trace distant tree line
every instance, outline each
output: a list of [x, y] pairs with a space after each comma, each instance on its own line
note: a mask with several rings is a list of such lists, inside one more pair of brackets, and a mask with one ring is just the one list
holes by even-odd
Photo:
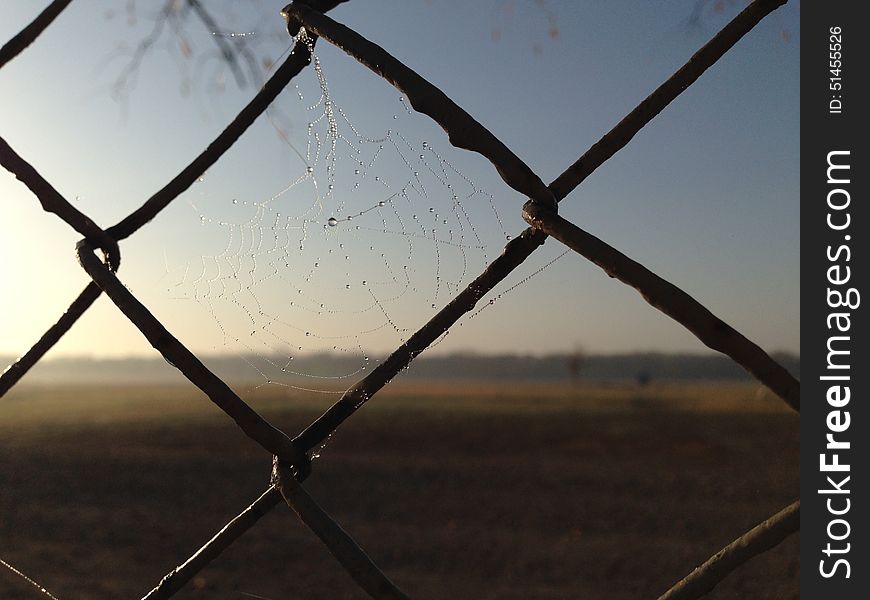
[[[654, 381], [749, 380], [751, 376], [727, 357], [710, 354], [635, 353], [615, 355], [582, 355], [579, 361], [576, 353], [552, 354], [541, 356], [516, 355], [462, 354], [421, 357], [400, 377], [408, 379], [481, 380], [538, 380], [587, 382], [604, 381], [634, 382], [643, 385]], [[34, 383], [70, 382], [93, 383], [172, 383], [182, 381], [181, 375], [160, 358], [133, 358], [102, 360], [83, 358], [59, 358], [41, 363], [26, 378]], [[213, 355], [204, 359], [208, 366], [229, 380], [256, 381], [269, 371], [268, 357], [246, 357]], [[320, 354], [295, 357], [293, 371], [318, 376], [331, 376], [359, 371], [361, 361], [360, 357]], [[775, 357], [795, 375], [799, 376], [800, 358], [790, 354], [779, 354]], [[370, 368], [377, 363], [373, 356], [369, 362]], [[274, 357], [275, 362], [287, 359]], [[281, 380], [287, 379], [287, 375], [282, 373]]]

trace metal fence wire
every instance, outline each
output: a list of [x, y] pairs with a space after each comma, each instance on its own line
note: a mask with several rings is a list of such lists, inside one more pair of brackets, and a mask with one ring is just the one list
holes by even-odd
[[[6, 394], [104, 292], [162, 355], [238, 424], [245, 433], [274, 457], [270, 485], [259, 497], [143, 597], [148, 600], [169, 598], [282, 500], [316, 534], [358, 585], [375, 599], [408, 598], [306, 491], [302, 483], [312, 473], [310, 455], [346, 418], [351, 416], [537, 249], [550, 235], [627, 285], [634, 287], [647, 302], [684, 326], [709, 347], [732, 358], [798, 412], [800, 382], [758, 346], [709, 311], [686, 292], [559, 215], [558, 203], [615, 153], [768, 14], [787, 0], [754, 0], [680, 68], [548, 186], [500, 140], [431, 83], [376, 44], [324, 14], [346, 0], [298, 0], [282, 9], [290, 35], [304, 38], [233, 121], [187, 167], [127, 217], [105, 230], [68, 202], [39, 172], [0, 137], [0, 163], [31, 190], [46, 211], [52, 212], [85, 237], [76, 245], [79, 262], [92, 280], [32, 348], [0, 376], [0, 395]], [[311, 50], [319, 37], [336, 46], [400, 90], [415, 110], [429, 116], [445, 130], [452, 145], [479, 153], [489, 160], [507, 185], [529, 198], [521, 210], [530, 227], [512, 239], [483, 272], [369, 374], [345, 391], [336, 403], [294, 438], [271, 424], [245, 402], [163, 326], [117, 277], [121, 257], [118, 243], [138, 231], [184, 191], [226, 152], [298, 73], [311, 63]], [[739, 565], [771, 548], [799, 529], [799, 499], [736, 539], [662, 594], [659, 599], [685, 599], [702, 597]], [[0, 68], [31, 44], [72, 0], [55, 0], [28, 26], [0, 49]]]

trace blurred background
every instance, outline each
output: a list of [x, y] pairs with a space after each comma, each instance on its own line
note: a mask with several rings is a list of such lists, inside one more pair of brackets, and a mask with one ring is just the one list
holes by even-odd
[[[327, 337], [345, 335], [339, 346], [381, 355], [390, 351], [483, 268], [524, 225], [519, 213], [523, 199], [501, 182], [490, 165], [476, 154], [452, 149], [428, 117], [408, 114], [396, 90], [326, 42], [317, 48], [337, 120], [338, 144], [334, 161], [316, 157], [309, 143], [330, 145], [323, 107], [314, 71], [306, 72], [203, 179], [123, 245], [122, 280], [194, 351], [210, 353], [268, 352], [332, 351]], [[799, 352], [798, 66], [798, 3], [790, 3], [771, 15], [561, 204], [563, 215], [683, 288], [768, 351]], [[186, 3], [74, 3], [34, 46], [4, 69], [0, 84], [5, 100], [0, 122], [5, 139], [81, 210], [108, 227], [136, 208], [204, 148], [249, 99], [290, 44], [275, 2], [207, 3], [216, 27], [208, 27]], [[385, 2], [381, 7], [345, 3], [333, 13], [428, 78], [499, 137], [547, 181], [551, 181], [676, 69], [746, 4], [673, 0], [660, 2]], [[697, 339], [586, 261], [566, 256], [511, 292], [495, 298], [564, 252], [552, 240], [492, 293], [499, 307], [463, 322], [433, 352], [549, 353], [575, 350], [608, 354], [633, 351], [703, 352]], [[6, 172], [0, 178], [7, 209], [2, 225], [7, 291], [1, 354], [22, 354], [66, 306], [87, 279], [74, 262], [76, 234], [40, 210], [29, 191]], [[109, 357], [153, 354], [140, 334], [103, 297], [50, 355]], [[257, 261], [255, 292], [233, 302], [215, 297], [228, 276], [252, 268], [252, 254]], [[8, 38], [34, 16], [32, 2], [5, 2], [1, 33]], [[290, 325], [270, 327], [246, 314], [257, 301]], [[328, 217], [345, 217], [375, 207], [362, 218], [324, 230]], [[376, 209], [405, 186], [409, 196]], [[375, 299], [382, 299], [382, 306], [361, 314]], [[232, 50], [232, 64], [222, 57], [225, 46]]]
[[[598, 268], [550, 240], [337, 433], [319, 453], [309, 489], [405, 591], [418, 598], [633, 598], [659, 594], [726, 543], [797, 497], [798, 417], [743, 372]], [[451, 148], [442, 130], [414, 112], [396, 90], [327, 42], [319, 41], [315, 68], [305, 70], [219, 162], [140, 232], [122, 242], [121, 279], [164, 325], [271, 422], [295, 435], [447, 303], [523, 230], [522, 199], [481, 156]], [[0, 404], [0, 556], [63, 599], [141, 597], [267, 487], [270, 459], [164, 361], [107, 298], [103, 297]], [[561, 214], [677, 285], [799, 374], [799, 1], [773, 12], [559, 206]], [[133, 211], [192, 160], [250, 100], [291, 48], [278, 1], [73, 2], [38, 40], [0, 72], [0, 129], [5, 140], [80, 210], [106, 228]], [[440, 87], [549, 183], [748, 4], [742, 0], [581, 1], [537, 0], [346, 2], [331, 13]], [[41, 336], [89, 280], [73, 256], [77, 233], [44, 211], [24, 185], [0, 172], [2, 279], [0, 362], [10, 364]], [[178, 598], [357, 598], [361, 592], [291, 512], [276, 509], [179, 593]], [[711, 598], [797, 598], [797, 539], [792, 539], [725, 579]], [[42, 9], [31, 2], [8, 0], [0, 8], [0, 39], [10, 39]], [[7, 569], [0, 569], [0, 598], [32, 598], [37, 589]]]

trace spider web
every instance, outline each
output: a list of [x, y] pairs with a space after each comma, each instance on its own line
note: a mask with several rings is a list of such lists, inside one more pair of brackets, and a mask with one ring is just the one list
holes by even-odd
[[[493, 250], [500, 250], [508, 237], [492, 195], [458, 168], [451, 149], [415, 137], [410, 119], [417, 119], [404, 98], [393, 99], [394, 106], [361, 109], [366, 125], [357, 125], [353, 107], [345, 109], [332, 94], [321, 58], [312, 52], [312, 67], [278, 99], [271, 123], [295, 159], [280, 187], [269, 192], [231, 195], [208, 183], [209, 175], [199, 181], [194, 207], [208, 238], [221, 241], [214, 252], [194, 256], [169, 272], [169, 297], [193, 303], [208, 315], [219, 340], [214, 350], [238, 354], [249, 367], [251, 378], [260, 385], [277, 385], [303, 390], [339, 393], [378, 361], [371, 348], [394, 348], [462, 289], [488, 262]], [[303, 33], [296, 43], [309, 43]]]

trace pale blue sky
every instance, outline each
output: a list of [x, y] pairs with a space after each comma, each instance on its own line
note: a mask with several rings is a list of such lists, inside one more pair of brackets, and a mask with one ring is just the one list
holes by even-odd
[[[261, 232], [271, 237], [274, 213], [282, 206], [312, 205], [315, 190], [308, 179], [271, 203], [265, 201], [306, 171], [306, 163], [277, 137], [269, 119], [261, 119], [202, 181], [123, 246], [122, 280], [194, 351], [287, 347], [312, 351], [331, 347], [387, 353], [447, 301], [454, 284], [472, 279], [485, 265], [482, 251], [429, 243], [424, 234], [450, 192], [434, 180], [426, 183], [431, 199], [412, 195], [382, 222], [375, 204], [439, 156], [493, 198], [480, 194], [463, 201], [469, 220], [454, 211], [445, 224], [456, 237], [462, 220], [468, 247], [475, 232], [486, 243], [489, 260], [500, 251], [505, 235], [522, 231], [521, 198], [500, 181], [486, 160], [448, 146], [445, 135], [423, 116], [403, 114], [396, 91], [323, 41], [317, 46], [332, 98], [364, 136], [406, 140], [428, 158], [409, 167], [388, 147], [371, 171], [355, 179], [348, 155], [336, 162], [336, 197], [325, 197], [313, 215], [305, 251], [282, 251], [282, 270], [267, 264], [276, 255], [263, 251], [256, 273], [275, 276], [255, 286], [260, 308], [282, 320], [263, 325], [252, 296], [221, 303], [215, 282], [207, 295], [190, 271], [227, 246], [227, 223], [245, 223], [260, 202], [269, 205]], [[680, 286], [767, 350], [799, 351], [799, 4], [793, 1], [766, 19], [638, 136], [561, 204], [562, 214]], [[698, 22], [690, 22], [695, 0], [446, 1], [354, 1], [335, 10], [331, 15], [371, 38], [437, 85], [500, 138], [549, 182], [678, 67], [746, 3], [710, 2]], [[102, 225], [110, 226], [139, 205], [205, 147], [255, 91], [236, 89], [228, 72], [225, 93], [207, 92], [219, 68], [214, 61], [187, 64], [171, 35], [144, 62], [124, 109], [108, 89], [124, 65], [118, 45], [133, 46], [152, 27], [146, 11], [159, 3], [139, 2], [139, 22], [128, 25], [119, 2], [77, 0], [37, 42], [0, 72], [0, 133], [68, 198]], [[571, 253], [454, 329], [436, 351], [544, 352], [583, 347], [590, 353], [644, 350], [703, 351], [699, 341], [585, 260]], [[22, 354], [87, 282], [72, 254], [77, 235], [39, 207], [34, 197], [9, 174], [0, 174], [0, 239], [5, 285], [1, 353]], [[151, 353], [148, 344], [104, 297], [57, 347], [55, 354], [127, 355]], [[241, 2], [233, 32], [254, 32], [259, 51], [277, 57], [289, 44], [279, 41], [281, 2]], [[306, 99], [300, 103], [291, 89], [278, 99], [276, 120], [304, 155], [313, 73], [299, 82]], [[0, 39], [6, 40], [33, 17], [42, 3], [8, 0], [0, 6]], [[564, 251], [552, 239], [495, 291], [498, 295]], [[195, 51], [211, 52], [215, 41], [206, 29], [190, 28], [187, 39]], [[327, 217], [370, 209], [352, 231], [350, 221], [322, 230]], [[304, 279], [314, 262], [321, 259], [333, 275]], [[183, 69], [196, 73], [189, 95], [181, 94]], [[212, 306], [231, 341], [226, 344], [207, 307]], [[325, 161], [313, 173], [325, 195]], [[248, 266], [228, 259], [220, 276]], [[367, 163], [379, 143], [363, 146]], [[245, 17], [257, 5], [266, 17]], [[114, 5], [121, 8], [113, 20], [104, 15]], [[404, 236], [389, 234], [400, 225], [407, 222]], [[398, 271], [408, 263], [410, 286]], [[472, 190], [456, 172], [451, 181]], [[290, 235], [282, 230], [280, 246], [289, 245]]]

